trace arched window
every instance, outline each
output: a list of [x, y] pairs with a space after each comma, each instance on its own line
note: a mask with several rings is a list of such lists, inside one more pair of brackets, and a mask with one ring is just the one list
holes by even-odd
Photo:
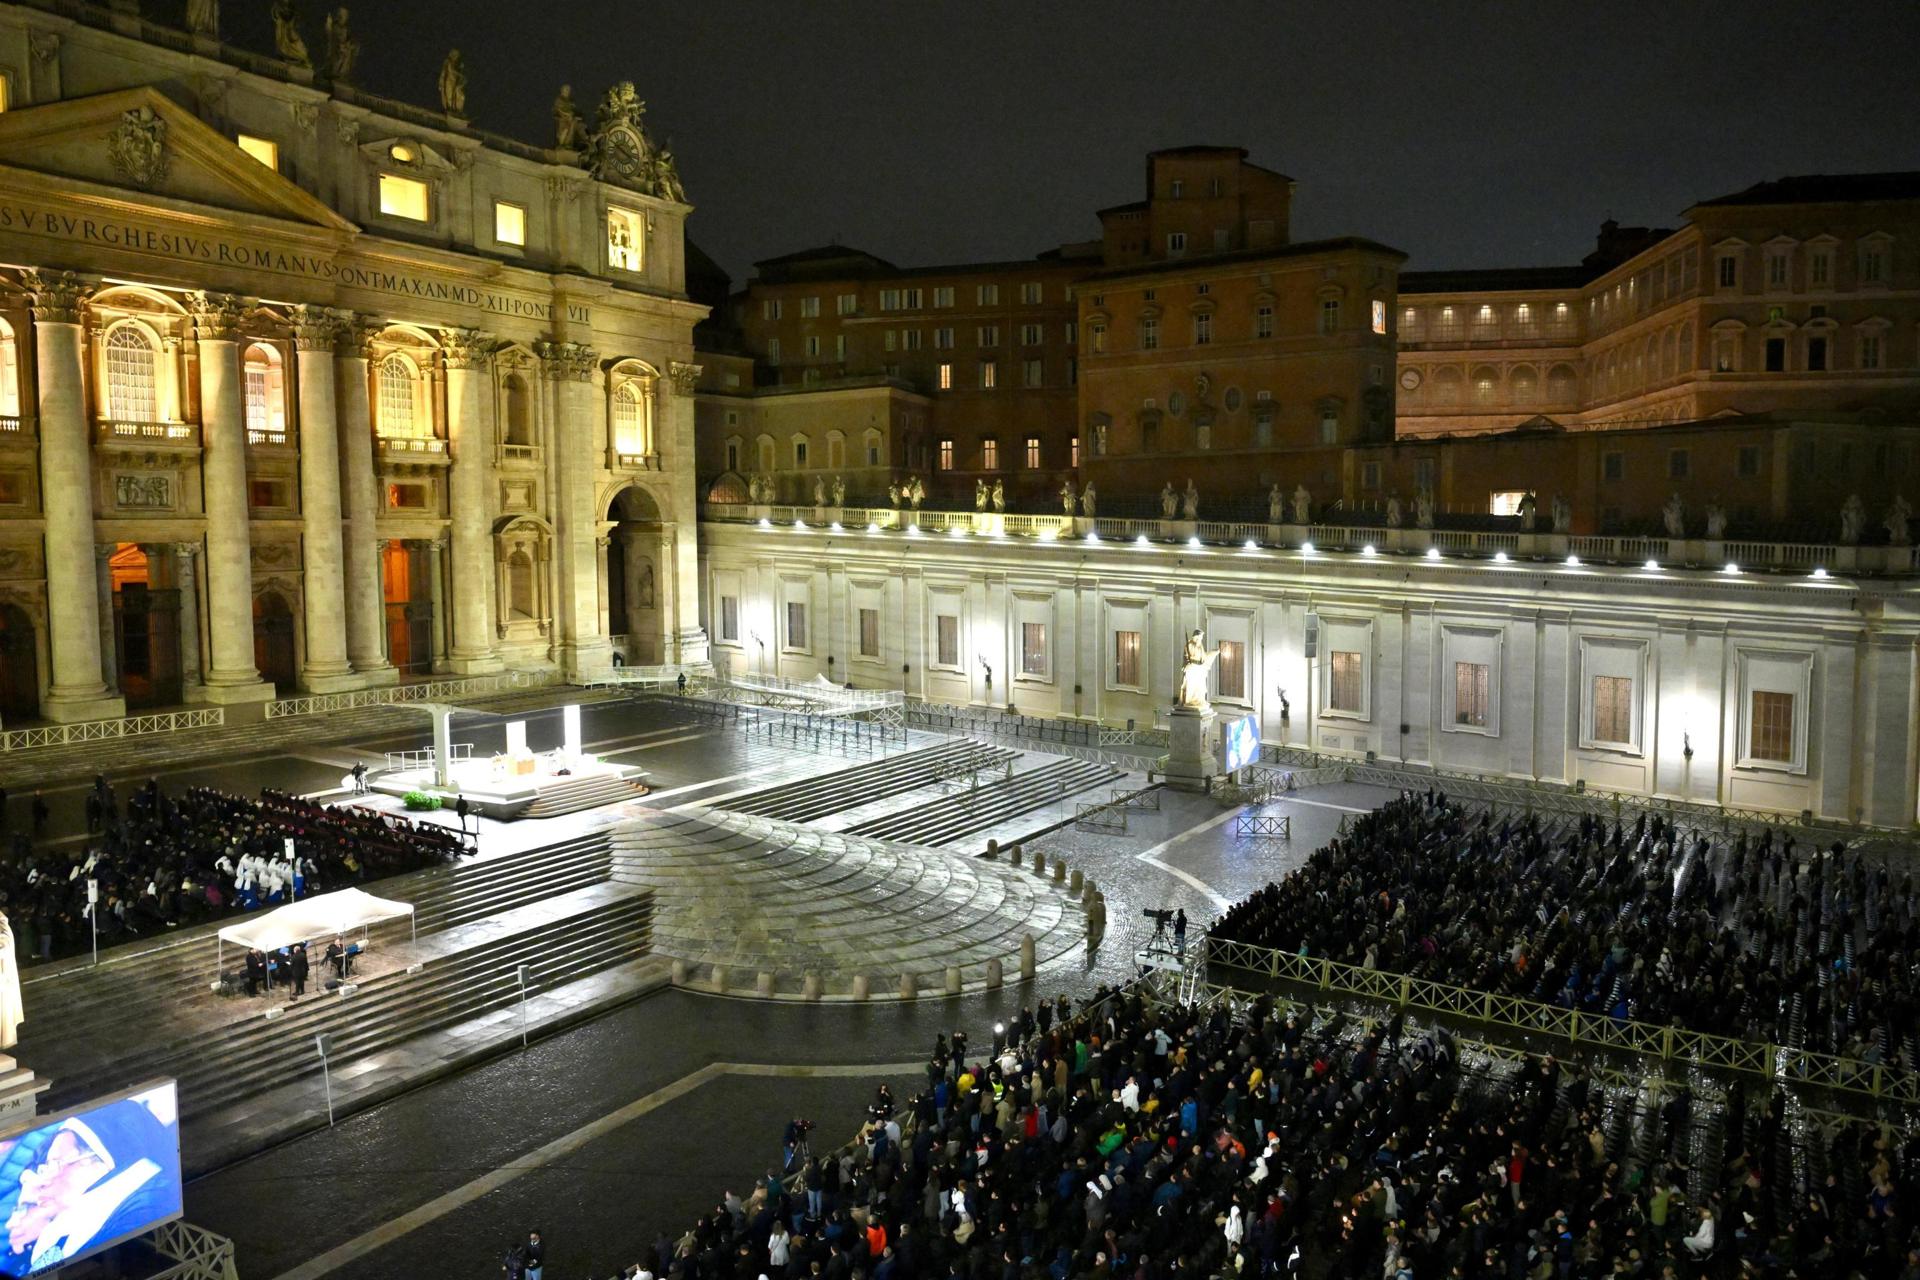
[[1458, 368], [1444, 367], [1435, 371], [1430, 381], [1432, 401], [1437, 405], [1454, 405], [1460, 403], [1462, 392], [1462, 376]]
[[1538, 391], [1538, 377], [1536, 371], [1530, 366], [1521, 365], [1512, 370], [1509, 380], [1511, 399], [1516, 403], [1530, 403], [1536, 399]]
[[279, 444], [285, 442], [286, 436], [283, 366], [278, 352], [269, 346], [257, 344], [248, 347], [243, 358], [243, 385], [245, 414], [249, 444]]
[[430, 426], [419, 411], [417, 368], [408, 357], [394, 351], [380, 361], [377, 373], [379, 434], [391, 437], [424, 438], [430, 434]]
[[1499, 378], [1498, 371], [1490, 366], [1480, 366], [1473, 371], [1472, 379], [1474, 403], [1481, 405], [1492, 405], [1498, 396]]
[[156, 384], [156, 358], [153, 343], [146, 330], [134, 323], [118, 325], [108, 334], [105, 344], [107, 383], [108, 415], [112, 420], [130, 422], [152, 422], [158, 419]]
[[514, 550], [509, 559], [507, 567], [509, 608], [512, 618], [526, 620], [535, 619], [535, 588], [533, 560], [526, 550]]
[[1547, 380], [1548, 401], [1555, 403], [1567, 403], [1575, 399], [1576, 380], [1574, 371], [1570, 365], [1558, 364], [1549, 369]]
[[505, 383], [506, 419], [505, 442], [508, 446], [527, 447], [533, 445], [532, 412], [531, 394], [526, 380], [517, 374], [508, 376]]
[[623, 454], [643, 454], [649, 452], [650, 434], [648, 416], [649, 399], [647, 383], [641, 379], [630, 378], [617, 384], [613, 393], [612, 412], [613, 443], [615, 452]]
[[4, 319], [0, 319], [0, 416], [18, 417], [20, 413], [18, 353], [13, 329]]

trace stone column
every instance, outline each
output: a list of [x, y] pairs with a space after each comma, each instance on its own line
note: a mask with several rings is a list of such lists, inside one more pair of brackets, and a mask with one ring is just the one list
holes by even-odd
[[[596, 561], [597, 565], [596, 598], [598, 610], [604, 614], [610, 609], [610, 548], [612, 539], [610, 534], [600, 534], [595, 536]], [[633, 639], [629, 633], [629, 646]]]
[[[626, 617], [618, 621], [621, 627], [631, 638], [641, 635], [643, 605], [639, 597], [643, 568], [653, 563], [660, 540], [639, 529], [622, 528], [617, 531], [623, 550], [623, 593], [626, 605]], [[658, 605], [658, 568], [655, 572], [655, 609]]]
[[442, 334], [447, 372], [446, 404], [451, 460], [450, 485], [452, 644], [448, 653], [448, 670], [460, 675], [498, 671], [504, 664], [494, 652], [490, 604], [494, 595], [494, 556], [489, 531], [491, 504], [490, 391], [491, 337], [473, 329], [451, 329]]
[[108, 688], [118, 688], [119, 679], [111, 559], [117, 548], [113, 543], [95, 547], [97, 596], [99, 617], [99, 640], [101, 656], [101, 678]]
[[431, 669], [435, 672], [443, 671], [447, 647], [446, 633], [445, 574], [445, 562], [448, 540], [443, 534], [427, 542], [431, 616], [429, 634]]
[[[658, 573], [663, 636], [672, 636], [672, 646], [660, 656], [662, 661], [695, 664], [708, 661], [708, 637], [698, 620], [698, 557], [695, 537], [674, 537]], [[661, 454], [681, 477], [666, 521], [680, 529], [695, 530], [698, 522], [697, 498], [692, 481], [692, 461], [694, 457], [694, 394], [701, 369], [699, 365], [675, 361], [669, 367], [672, 392], [663, 424]]]
[[180, 651], [183, 685], [186, 690], [198, 690], [202, 684], [201, 654], [197, 575], [198, 544], [183, 542], [172, 546], [176, 560], [180, 607]]
[[576, 677], [604, 673], [611, 661], [610, 636], [591, 542], [600, 514], [594, 510], [593, 457], [599, 407], [594, 375], [599, 359], [593, 348], [568, 341], [540, 344], [543, 375], [551, 384], [555, 415], [547, 446], [554, 460], [555, 492], [553, 504], [557, 561], [556, 644], [565, 670]]
[[369, 398], [369, 359], [373, 324], [364, 317], [342, 315], [334, 350], [334, 388], [341, 476], [340, 506], [344, 527], [344, 598], [347, 655], [360, 684], [370, 686], [394, 683], [398, 677], [385, 650], [385, 615], [381, 557], [377, 523], [380, 506], [380, 487], [375, 469], [373, 432]]
[[334, 342], [338, 321], [332, 313], [317, 307], [297, 306], [292, 309], [298, 377], [298, 437], [302, 523], [305, 647], [301, 683], [308, 691], [327, 692], [360, 687], [348, 661], [345, 622], [341, 480], [335, 382]]
[[204, 506], [206, 521], [207, 592], [210, 662], [204, 685], [206, 701], [224, 704], [270, 701], [275, 695], [273, 687], [261, 680], [254, 661], [249, 511], [247, 502], [246, 445], [243, 390], [238, 341], [243, 302], [230, 294], [195, 293], [188, 296], [196, 327], [202, 417]]
[[88, 286], [73, 273], [28, 273], [23, 281], [31, 295], [35, 325], [38, 423], [42, 472], [51, 681], [43, 712], [49, 719], [67, 722], [122, 717], [125, 702], [104, 677], [97, 567], [93, 561], [95, 549], [91, 432], [86, 410], [86, 368], [80, 323]]

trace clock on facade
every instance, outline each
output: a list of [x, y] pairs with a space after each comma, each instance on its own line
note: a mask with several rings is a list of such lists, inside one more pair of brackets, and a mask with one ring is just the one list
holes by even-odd
[[1412, 391], [1418, 387], [1422, 379], [1420, 371], [1413, 368], [1408, 368], [1401, 373], [1399, 381], [1404, 390]]

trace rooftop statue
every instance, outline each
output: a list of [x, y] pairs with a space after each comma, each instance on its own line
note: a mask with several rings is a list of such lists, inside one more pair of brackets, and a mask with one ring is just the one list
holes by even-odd
[[449, 51], [440, 71], [438, 85], [442, 110], [450, 116], [465, 117], [467, 78], [461, 52], [457, 48]]
[[298, 30], [296, 9], [292, 0], [276, 0], [272, 13], [276, 50], [282, 58], [298, 67], [310, 68], [312, 64], [306, 45]]
[[562, 85], [552, 107], [557, 148], [584, 151], [589, 144], [589, 137], [586, 122], [573, 99], [571, 85]]

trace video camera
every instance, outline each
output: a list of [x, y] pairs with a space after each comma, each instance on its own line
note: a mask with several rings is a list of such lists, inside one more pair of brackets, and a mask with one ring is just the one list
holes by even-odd
[[1156, 922], [1157, 929], [1163, 929], [1167, 927], [1173, 922], [1176, 912], [1172, 910], [1156, 909], [1149, 908], [1143, 910], [1143, 916]]

